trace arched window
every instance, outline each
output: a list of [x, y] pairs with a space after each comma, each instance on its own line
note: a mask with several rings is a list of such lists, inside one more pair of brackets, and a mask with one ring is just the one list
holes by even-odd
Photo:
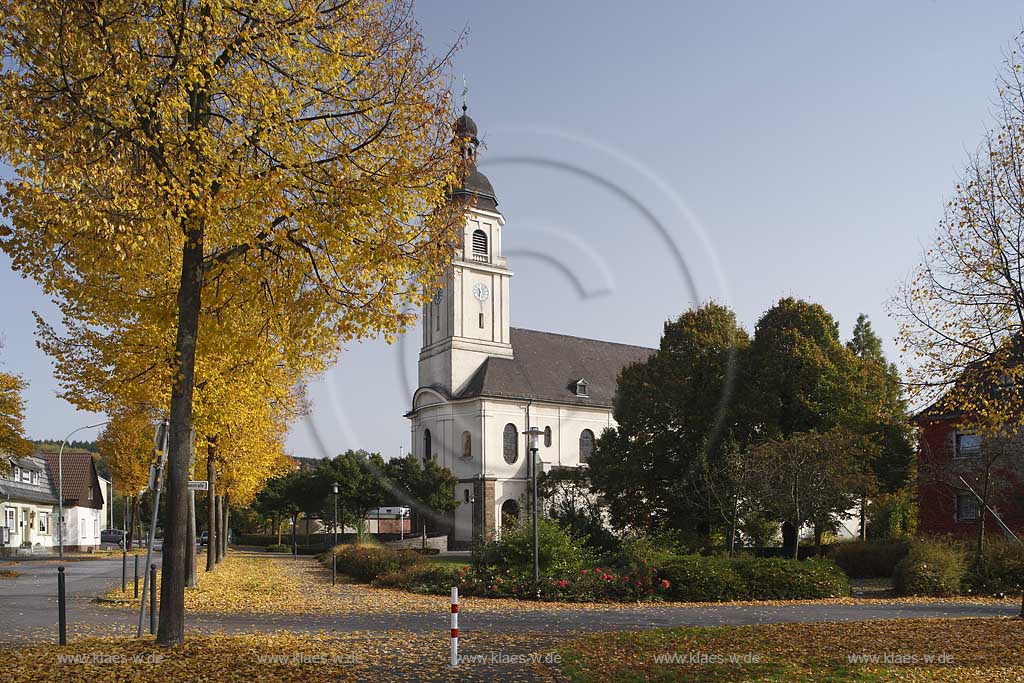
[[464, 431], [462, 435], [462, 457], [467, 458], [472, 458], [472, 442], [471, 433], [468, 431]]
[[432, 456], [432, 448], [431, 433], [429, 429], [424, 430], [424, 460], [429, 460]]
[[546, 426], [544, 430], [544, 447], [551, 447], [552, 443], [552, 431], [550, 426]]
[[468, 504], [470, 501], [471, 496], [469, 487], [464, 490], [464, 502]]
[[594, 434], [590, 429], [585, 429], [580, 433], [579, 444], [579, 459], [580, 463], [584, 463], [588, 461], [592, 455], [594, 446]]
[[520, 512], [518, 502], [513, 499], [508, 499], [501, 504], [501, 529], [504, 530], [512, 528], [516, 526], [520, 520]]
[[486, 233], [483, 230], [477, 229], [473, 231], [472, 240], [472, 254], [475, 260], [486, 260], [488, 255], [488, 238]]
[[503, 455], [506, 462], [513, 465], [518, 459], [518, 430], [514, 424], [509, 423], [504, 427], [503, 438]]

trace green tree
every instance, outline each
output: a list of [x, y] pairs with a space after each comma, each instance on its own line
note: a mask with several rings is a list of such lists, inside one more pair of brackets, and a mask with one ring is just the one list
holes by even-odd
[[[738, 400], [740, 365], [749, 340], [730, 309], [715, 303], [708, 303], [666, 323], [658, 351], [646, 361], [624, 368], [619, 378], [614, 414], [619, 427], [606, 431], [599, 440], [589, 467], [594, 489], [608, 504], [613, 524], [619, 527], [670, 529], [692, 534], [695, 544], [705, 544], [713, 526], [721, 522], [719, 499], [730, 500], [727, 468], [721, 466], [722, 458], [748, 437], [743, 421], [742, 401]], [[714, 490], [728, 492], [723, 496], [714, 496]]]
[[[748, 492], [758, 503], [758, 507], [796, 531], [809, 522], [815, 526], [817, 544], [820, 552], [821, 533], [836, 516], [849, 510], [857, 499], [856, 492], [871, 484], [870, 457], [875, 446], [869, 438], [843, 428], [836, 428], [827, 432], [807, 431], [796, 433], [788, 437], [768, 440], [751, 448], [749, 453], [751, 465], [757, 470], [759, 476], [752, 479]], [[796, 559], [798, 553], [798, 544], [793, 544], [788, 549]]]
[[401, 505], [411, 507], [415, 515], [414, 524], [426, 534], [430, 527], [444, 527], [450, 524], [449, 515], [461, 504], [455, 497], [455, 487], [458, 481], [451, 471], [438, 465], [433, 458], [422, 463], [419, 458], [410, 454], [402, 458], [389, 460], [385, 469], [388, 491], [392, 499], [398, 501]]

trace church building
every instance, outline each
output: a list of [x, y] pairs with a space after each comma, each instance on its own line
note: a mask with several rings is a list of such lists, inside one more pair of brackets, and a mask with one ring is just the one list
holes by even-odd
[[418, 386], [406, 417], [411, 420], [412, 452], [421, 459], [429, 459], [450, 470], [458, 480], [455, 495], [461, 503], [454, 512], [448, 546], [458, 548], [493, 538], [507, 518], [520, 518], [529, 483], [527, 428], [534, 426], [543, 431], [538, 450], [539, 471], [585, 465], [602, 430], [613, 425], [612, 408], [618, 374], [623, 367], [651, 356], [653, 349], [512, 327], [511, 320], [511, 271], [502, 250], [505, 219], [490, 181], [476, 168], [477, 126], [464, 109], [454, 126], [469, 161], [467, 174], [452, 198], [466, 205], [466, 223], [446, 281], [422, 312], [423, 343], [419, 356]]

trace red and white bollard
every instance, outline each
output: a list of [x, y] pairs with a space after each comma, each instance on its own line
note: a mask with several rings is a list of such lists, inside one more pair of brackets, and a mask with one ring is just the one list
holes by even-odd
[[451, 592], [451, 617], [450, 660], [450, 667], [455, 669], [458, 665], [458, 587], [452, 587]]

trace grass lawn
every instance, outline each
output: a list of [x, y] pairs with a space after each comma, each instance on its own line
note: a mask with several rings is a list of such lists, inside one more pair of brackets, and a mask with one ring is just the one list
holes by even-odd
[[756, 682], [801, 683], [820, 680], [832, 683], [894, 681], [1024, 681], [1024, 620], [991, 618], [987, 619], [931, 619], [807, 624], [784, 624], [728, 627], [682, 628], [603, 634], [586, 637], [559, 647], [562, 674], [573, 683], [614, 680], [626, 683], [635, 681]]

